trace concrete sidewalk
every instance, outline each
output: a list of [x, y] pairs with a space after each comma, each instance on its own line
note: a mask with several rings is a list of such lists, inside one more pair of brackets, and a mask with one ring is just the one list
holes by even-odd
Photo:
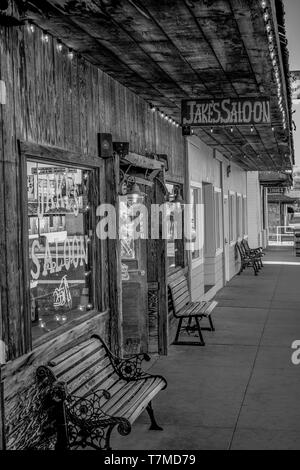
[[300, 340], [300, 260], [289, 251], [271, 250], [265, 258], [267, 262], [284, 261], [299, 262], [299, 265], [267, 264], [257, 279], [250, 269], [239, 277], [235, 277], [217, 296], [219, 303], [214, 315], [217, 332], [205, 332], [206, 347], [171, 346], [168, 357], [160, 358], [152, 367], [151, 372], [164, 375], [168, 381], [168, 389], [159, 394], [154, 403], [157, 419], [164, 428], [163, 432], [148, 431], [148, 417], [145, 412], [134, 425], [131, 435], [125, 438], [114, 434], [112, 438], [113, 449], [181, 450], [230, 449], [300, 449], [300, 366], [293, 366], [291, 360], [292, 351], [291, 345], [294, 340]]

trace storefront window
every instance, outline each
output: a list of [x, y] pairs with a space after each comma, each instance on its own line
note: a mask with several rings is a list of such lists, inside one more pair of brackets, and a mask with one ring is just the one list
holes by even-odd
[[191, 188], [191, 204], [192, 208], [191, 221], [191, 234], [192, 238], [191, 242], [192, 250], [192, 259], [195, 260], [200, 258], [200, 240], [199, 236], [202, 229], [201, 226], [201, 216], [200, 212], [201, 196], [201, 192], [200, 188]]
[[184, 222], [183, 218], [183, 210], [181, 220], [182, 226], [181, 228], [176, 226], [178, 222], [175, 212], [182, 203], [183, 205], [183, 199], [182, 197], [183, 189], [182, 185], [169, 183], [166, 186], [168, 190], [169, 196], [168, 208], [168, 212], [166, 216], [168, 223], [167, 250], [167, 266], [169, 270], [178, 267], [184, 267], [184, 245], [183, 238], [179, 238], [178, 234], [183, 233], [183, 226]]
[[93, 274], [92, 257], [91, 206], [91, 191], [92, 171], [78, 168], [27, 161], [28, 226], [29, 232], [29, 265], [32, 336], [33, 340], [81, 316], [94, 308], [93, 303]]
[[230, 241], [231, 243], [235, 241], [235, 229], [234, 231], [235, 225], [235, 215], [234, 217], [235, 211], [235, 196], [233, 193], [229, 193], [229, 235]]
[[222, 216], [222, 199], [221, 190], [217, 189], [215, 189], [215, 223], [216, 243], [216, 249], [219, 250], [222, 248], [223, 235], [222, 222], [223, 221]]

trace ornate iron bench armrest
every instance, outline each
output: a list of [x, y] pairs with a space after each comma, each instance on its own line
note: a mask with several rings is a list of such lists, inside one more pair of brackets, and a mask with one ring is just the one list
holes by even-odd
[[145, 372], [142, 367], [142, 362], [149, 362], [151, 359], [149, 355], [145, 353], [137, 354], [127, 358], [121, 358], [115, 355], [109, 350], [105, 344], [98, 335], [93, 335], [93, 337], [98, 338], [104, 345], [107, 353], [114, 368], [120, 379], [127, 381], [127, 382], [141, 379], [142, 378], [148, 378], [153, 376]]
[[133, 381], [138, 379], [151, 377], [151, 375], [144, 371], [142, 367], [143, 361], [148, 362], [151, 360], [148, 354], [140, 354], [134, 355], [128, 358], [123, 359], [113, 355], [114, 354], [110, 354], [110, 359], [115, 370], [120, 378], [126, 381]]

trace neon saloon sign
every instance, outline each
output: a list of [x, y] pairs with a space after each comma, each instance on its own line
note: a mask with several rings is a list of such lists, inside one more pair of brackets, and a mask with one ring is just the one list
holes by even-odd
[[252, 99], [246, 99], [244, 98], [234, 99], [229, 98], [227, 99], [198, 100], [186, 100], [182, 101], [182, 125], [187, 126], [201, 127], [208, 126], [240, 125], [263, 124], [267, 124], [271, 123], [270, 101], [268, 98]]

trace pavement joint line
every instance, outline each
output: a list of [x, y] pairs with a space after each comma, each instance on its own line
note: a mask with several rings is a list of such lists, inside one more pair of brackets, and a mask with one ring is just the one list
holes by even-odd
[[[240, 419], [241, 413], [245, 403], [247, 393], [252, 379], [254, 374], [254, 370], [257, 362], [259, 352], [261, 348], [262, 340], [268, 322], [271, 315], [272, 309], [271, 305], [270, 305], [268, 313], [266, 317], [265, 321], [257, 348], [255, 356], [250, 374], [245, 390], [244, 395], [240, 407], [236, 421], [231, 438], [228, 448], [228, 450], [231, 450], [233, 443], [234, 438], [237, 430], [238, 423]], [[271, 300], [271, 304], [275, 295], [278, 285], [279, 285], [280, 277], [283, 271], [283, 267], [281, 264], [281, 268], [278, 272], [275, 286], [274, 287], [273, 295]]]

